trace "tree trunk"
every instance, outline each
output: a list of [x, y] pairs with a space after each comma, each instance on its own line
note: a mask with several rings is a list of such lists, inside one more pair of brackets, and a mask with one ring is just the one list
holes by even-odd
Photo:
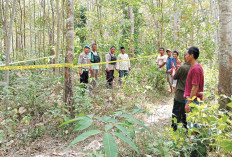
[[[7, 34], [7, 40], [6, 55], [6, 66], [9, 66], [10, 60], [11, 44], [10, 45], [12, 35], [12, 31], [13, 23], [15, 16], [14, 16], [16, 8], [16, 0], [13, 1], [13, 5], [10, 21], [9, 26], [7, 30], [8, 34], [7, 32], [8, 36]], [[8, 87], [9, 83], [9, 70], [8, 70], [6, 71], [5, 72], [5, 81]], [[9, 1], [7, 0], [6, 1], [6, 5], [9, 5]]]
[[[66, 29], [66, 48], [65, 63], [73, 63], [74, 57], [74, 1], [72, 0], [66, 0], [66, 10], [67, 14]], [[64, 92], [64, 101], [70, 108], [72, 112], [73, 99], [73, 95], [74, 77], [74, 72], [73, 68], [65, 67], [64, 84], [65, 88]]]
[[[32, 16], [30, 15], [29, 23], [30, 31], [30, 51], [32, 51], [32, 41], [33, 43], [32, 38], [32, 31], [31, 20]], [[32, 11], [31, 8], [31, 4], [30, 0], [29, 1], [29, 7], [30, 11]]]
[[[47, 1], [43, 0], [43, 20], [44, 20], [43, 24], [44, 22], [43, 27], [43, 50], [44, 58], [46, 56], [45, 47], [45, 24], [46, 18], [45, 20], [46, 16], [46, 2]], [[44, 59], [44, 63], [45, 65], [45, 61]]]
[[64, 5], [65, 1], [66, 0], [63, 0], [62, 3], [62, 27], [63, 25], [62, 32], [62, 57], [64, 57], [64, 53], [63, 52], [65, 45], [65, 12], [64, 8], [65, 4]]
[[[38, 54], [36, 53], [37, 49], [36, 45], [37, 43], [37, 32], [36, 30], [34, 34], [34, 38], [35, 42], [34, 40], [35, 53]], [[35, 4], [36, 4], [35, 0], [34, 1], [34, 30], [36, 27], [36, 19], [35, 21], [36, 17]], [[39, 53], [40, 53], [40, 52], [39, 51]], [[39, 56], [40, 56], [40, 55], [39, 54]]]
[[[25, 0], [24, 1], [24, 5], [23, 3], [24, 7], [24, 21], [23, 19], [24, 23], [24, 52], [26, 48], [26, 23], [25, 25], [26, 19], [26, 14], [25, 9], [26, 11], [25, 4]], [[26, 56], [26, 53], [25, 54]]]
[[[134, 40], [134, 36], [133, 38], [134, 34], [134, 19], [133, 6], [131, 5], [133, 4], [129, 4], [128, 7], [129, 15], [131, 24], [130, 29], [130, 47], [129, 45], [130, 56], [133, 57], [134, 55], [134, 44], [133, 46]], [[131, 0], [130, 1], [130, 3], [132, 2], [131, 1]]]
[[[232, 10], [231, 5], [232, 7], [232, 1], [230, 0], [220, 0], [218, 1], [219, 7], [219, 56], [219, 84], [218, 88], [219, 94], [222, 94], [227, 96], [228, 97], [232, 97], [232, 50], [231, 52], [232, 46], [232, 37], [231, 39], [232, 33]], [[222, 98], [218, 101], [222, 108], [227, 108], [226, 104], [227, 105], [231, 101], [227, 98]]]
[[[59, 4], [59, 0], [57, 0], [56, 3], [57, 17], [57, 36], [56, 51], [56, 64], [60, 63], [59, 62], [59, 54], [60, 40], [60, 17]], [[59, 74], [59, 68], [56, 68], [55, 71], [55, 75], [58, 76]]]

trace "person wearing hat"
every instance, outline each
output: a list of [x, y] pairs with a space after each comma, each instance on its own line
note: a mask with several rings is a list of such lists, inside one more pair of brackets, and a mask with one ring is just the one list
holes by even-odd
[[[113, 86], [114, 73], [114, 69], [116, 69], [116, 62], [112, 62], [114, 63], [108, 63], [105, 65], [106, 71], [107, 89], [108, 88], [112, 88]], [[115, 55], [114, 54], [115, 50], [116, 50], [115, 46], [113, 46], [110, 48], [110, 52], [105, 55], [105, 61], [108, 62], [115, 61], [117, 60]]]
[[122, 78], [128, 76], [129, 72], [131, 69], [130, 62], [128, 54], [125, 53], [125, 48], [123, 47], [121, 47], [121, 54], [118, 55], [118, 60], [128, 60], [126, 61], [117, 62], [117, 64], [116, 68], [119, 73], [119, 84], [123, 83], [122, 82]]
[[[89, 70], [92, 71], [92, 67], [90, 66], [85, 66], [83, 67], [79, 67], [80, 83], [84, 83], [87, 84], [88, 82], [89, 74]], [[90, 48], [88, 45], [85, 45], [84, 48], [84, 52], [80, 54], [78, 61], [78, 65], [89, 64], [89, 59], [88, 55]]]

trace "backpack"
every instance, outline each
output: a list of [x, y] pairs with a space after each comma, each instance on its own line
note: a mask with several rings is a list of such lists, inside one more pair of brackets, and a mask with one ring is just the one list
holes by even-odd
[[[109, 53], [111, 57], [111, 60], [109, 61], [116, 61], [116, 59], [117, 61], [116, 56], [112, 56], [111, 53]], [[117, 63], [115, 62], [111, 63], [108, 63], [114, 65]]]
[[91, 52], [91, 63], [100, 63], [100, 58], [98, 54], [97, 52], [97, 55], [94, 55], [92, 51]]

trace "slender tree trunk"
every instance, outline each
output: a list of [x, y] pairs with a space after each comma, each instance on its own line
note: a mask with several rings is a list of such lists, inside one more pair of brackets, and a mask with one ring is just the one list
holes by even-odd
[[22, 7], [20, 1], [21, 0], [17, 1], [19, 2], [20, 12], [20, 49], [23, 49], [22, 53], [23, 55], [23, 60], [25, 56], [24, 52], [23, 37], [23, 25], [22, 27], [23, 23], [23, 12]]
[[[26, 48], [26, 23], [25, 25], [26, 21], [26, 11], [25, 13], [26, 8], [25, 4], [25, 0], [24, 1], [24, 5], [23, 3], [24, 7], [24, 21], [23, 19], [24, 23], [24, 52]], [[25, 53], [26, 55], [26, 52]]]
[[[46, 56], [45, 45], [45, 28], [46, 14], [46, 0], [43, 0], [43, 18], [44, 22], [43, 27], [43, 50], [44, 58]], [[44, 59], [44, 63], [45, 65], [45, 61]]]
[[[134, 18], [133, 7], [130, 3], [128, 6], [129, 15], [131, 24], [130, 29], [130, 47], [129, 45], [130, 56], [133, 57], [134, 55], [134, 44], [133, 46], [134, 42]], [[131, 0], [130, 0], [130, 2], [131, 4]]]
[[64, 57], [64, 53], [63, 53], [65, 45], [65, 8], [64, 10], [65, 3], [64, 5], [65, 1], [66, 0], [63, 0], [62, 3], [62, 27], [63, 25], [62, 32], [62, 57]]
[[16, 51], [20, 50], [19, 49], [19, 43], [18, 30], [17, 23], [15, 23], [15, 27], [16, 31], [15, 30], [16, 42]]
[[[9, 6], [9, 0], [6, 1], [5, 13], [5, 15], [3, 10], [2, 12], [1, 10], [2, 14], [2, 21], [3, 25], [4, 39], [4, 51], [6, 54], [7, 48], [8, 33], [8, 20]], [[2, 7], [1, 5], [2, 9], [1, 7], [2, 10], [4, 9], [4, 2], [2, 2]]]
[[163, 8], [163, 0], [162, 0], [160, 4], [161, 12], [162, 23], [161, 24], [161, 31], [160, 42], [160, 46], [159, 47], [163, 45], [163, 28], [164, 20], [163, 22], [164, 17]]
[[[15, 16], [16, 4], [16, 0], [13, 0], [13, 5], [10, 21], [9, 26], [7, 30], [8, 33], [7, 38], [6, 56], [6, 66], [9, 66], [10, 60], [10, 56], [11, 46], [10, 41], [11, 43], [12, 33], [12, 29]], [[9, 70], [8, 70], [6, 71], [5, 72], [5, 81], [8, 87], [9, 83]], [[6, 5], [9, 5], [9, 1], [7, 0], [6, 1]]]
[[[29, 20], [30, 34], [30, 49], [32, 52], [32, 42], [33, 44], [32, 37], [32, 31], [31, 20], [32, 16], [30, 15], [31, 18]], [[29, 8], [30, 12], [32, 12], [31, 7], [31, 0], [29, 0]]]
[[[39, 57], [41, 57], [41, 40], [42, 36], [41, 38], [41, 33], [42, 32], [38, 31], [38, 44], [39, 42], [38, 47], [39, 53]], [[41, 18], [41, 12], [39, 12], [39, 18]]]
[[[34, 41], [35, 52], [37, 55], [36, 51], [37, 53], [37, 46], [36, 48], [37, 40], [37, 33], [38, 35], [37, 31], [35, 31], [34, 35], [34, 39], [35, 43]], [[36, 4], [35, 0], [34, 1], [34, 29], [36, 29], [36, 19], [35, 21], [36, 17], [36, 13], [35, 4]], [[39, 53], [40, 53], [40, 52], [39, 51]], [[40, 56], [40, 55], [39, 54], [39, 56]]]
[[[231, 98], [232, 96], [232, 47], [232, 37], [231, 39], [232, 33], [232, 10], [231, 5], [232, 7], [232, 1], [230, 0], [220, 0], [218, 1], [219, 5], [219, 54], [219, 85], [218, 87], [219, 93]], [[225, 98], [221, 98], [219, 102], [223, 108], [227, 108], [226, 105], [230, 102], [231, 102], [229, 99]]]
[[[59, 54], [60, 40], [60, 17], [59, 4], [59, 0], [56, 0], [56, 4], [57, 16], [57, 36], [56, 51], [56, 64], [60, 63], [59, 62]], [[55, 71], [55, 75], [58, 76], [59, 74], [59, 68], [56, 68]]]
[[[66, 0], [66, 10], [67, 14], [66, 29], [66, 50], [65, 63], [73, 63], [74, 57], [74, 1], [72, 0]], [[65, 67], [64, 84], [65, 88], [64, 92], [64, 101], [70, 108], [72, 112], [73, 99], [73, 95], [74, 77], [74, 72], [73, 68]]]

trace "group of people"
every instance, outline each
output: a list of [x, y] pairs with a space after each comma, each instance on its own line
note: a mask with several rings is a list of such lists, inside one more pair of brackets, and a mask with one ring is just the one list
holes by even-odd
[[164, 54], [165, 49], [162, 46], [159, 50], [160, 54], [157, 59], [157, 64], [160, 68], [164, 68], [166, 64], [166, 68], [167, 80], [170, 86], [170, 90], [175, 92], [173, 109], [172, 114], [172, 118], [176, 118], [177, 122], [176, 124], [172, 119], [172, 125], [174, 131], [177, 130], [177, 123], [182, 123], [185, 128], [189, 127], [190, 128], [194, 127], [199, 129], [199, 125], [195, 122], [187, 124], [186, 119], [186, 113], [190, 112], [195, 109], [189, 105], [193, 103], [198, 105], [203, 98], [202, 94], [204, 87], [204, 75], [203, 68], [197, 60], [200, 54], [199, 48], [195, 47], [190, 47], [184, 55], [184, 61], [183, 65], [178, 57], [179, 55], [178, 51], [173, 51], [173, 53], [168, 48], [166, 51], [167, 55]]
[[[203, 68], [197, 60], [200, 54], [199, 48], [195, 47], [190, 47], [184, 55], [184, 62], [183, 64], [179, 58], [179, 52], [175, 50], [173, 52], [169, 49], [166, 50], [167, 55], [165, 55], [165, 48], [161, 47], [159, 50], [160, 54], [157, 58], [156, 62], [159, 67], [163, 69], [166, 67], [167, 80], [170, 86], [170, 92], [175, 94], [174, 98], [174, 102], [172, 114], [173, 114], [172, 118], [176, 118], [177, 122], [172, 121], [172, 126], [175, 131], [177, 128], [177, 123], [182, 123], [185, 128], [187, 128], [186, 113], [190, 113], [193, 108], [188, 105], [191, 103], [199, 104], [199, 101], [202, 100], [203, 96], [201, 92], [203, 92], [204, 84], [204, 77]], [[106, 53], [105, 58], [106, 63], [105, 66], [107, 84], [107, 88], [112, 88], [113, 84], [114, 76], [114, 70], [116, 69], [119, 73], [119, 83], [121, 83], [123, 77], [128, 76], [129, 72], [131, 69], [129, 57], [125, 52], [125, 48], [121, 46], [121, 52], [117, 58], [115, 54], [116, 47], [112, 46], [109, 53]], [[87, 45], [84, 46], [84, 52], [80, 54], [78, 62], [79, 65], [87, 64], [96, 63], [100, 63], [101, 59], [97, 51], [97, 44], [93, 43], [91, 48]], [[80, 83], [83, 83], [87, 84], [89, 79], [89, 72], [93, 79], [92, 83], [93, 87], [96, 86], [96, 81], [98, 77], [99, 69], [99, 65], [97, 64], [96, 65], [86, 66], [79, 68], [80, 79]], [[189, 127], [198, 127], [198, 124], [188, 124]]]
[[[120, 85], [122, 82], [122, 78], [128, 76], [129, 72], [131, 69], [130, 62], [128, 54], [125, 53], [125, 48], [121, 46], [121, 53], [120, 53], [117, 58], [115, 54], [116, 47], [112, 46], [109, 53], [106, 53], [105, 57], [105, 61], [109, 63], [105, 63], [106, 76], [107, 84], [107, 88], [112, 88], [113, 84], [114, 76], [114, 70], [116, 69], [119, 73], [119, 81]], [[87, 45], [84, 46], [84, 52], [80, 54], [78, 61], [78, 65], [91, 64], [96, 63], [100, 63], [101, 59], [98, 53], [97, 52], [97, 44], [93, 43], [91, 48]], [[80, 82], [81, 83], [85, 83], [86, 85], [89, 81], [89, 71], [90, 73], [90, 77], [93, 78], [92, 82], [92, 86], [94, 87], [96, 86], [96, 82], [100, 68], [100, 66], [96, 64], [96, 65], [87, 66], [79, 68]], [[124, 60], [119, 62], [116, 62], [120, 60]]]

